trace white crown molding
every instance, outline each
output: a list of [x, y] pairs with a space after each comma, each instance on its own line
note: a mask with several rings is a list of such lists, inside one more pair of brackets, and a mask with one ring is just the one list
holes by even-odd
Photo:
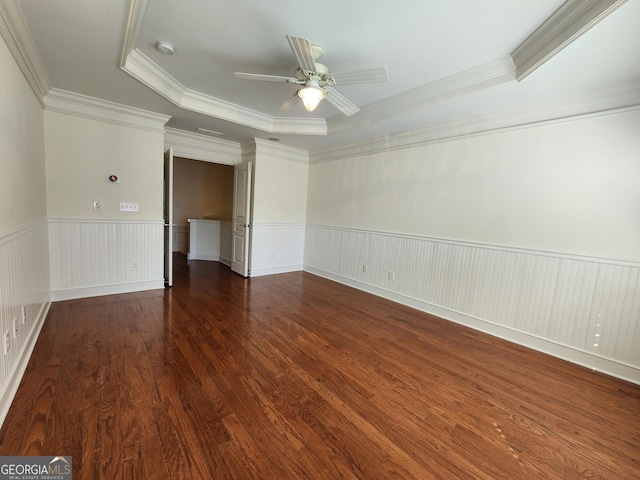
[[516, 79], [520, 81], [555, 55], [577, 38], [591, 28], [624, 3], [627, 0], [568, 0], [557, 10], [521, 44], [512, 52], [511, 56], [516, 67]]
[[[260, 130], [269, 133], [303, 135], [327, 135], [339, 133], [390, 118], [411, 113], [461, 96], [470, 94], [501, 84], [521, 79], [602, 19], [627, 0], [568, 0], [509, 56], [453, 75], [362, 107], [359, 113], [350, 117], [337, 115], [326, 120], [274, 117], [188, 89], [147, 57], [134, 47], [144, 20], [148, 0], [131, 0], [131, 6], [123, 40], [121, 69], [178, 107]], [[431, 126], [424, 130], [393, 137], [395, 141], [404, 137], [410, 144], [417, 138], [439, 139], [464, 134], [547, 120], [559, 116], [568, 116], [586, 113], [586, 104], [566, 106], [566, 102], [561, 102], [559, 110], [557, 105], [515, 112], [516, 120], [502, 113], [486, 116], [460, 119], [443, 125]], [[592, 105], [591, 109], [619, 108], [626, 105], [613, 101], [606, 105], [602, 100], [599, 107]], [[366, 149], [376, 148], [378, 141], [367, 142]], [[243, 147], [242, 158], [251, 154]], [[472, 123], [482, 122], [480, 128]]]
[[125, 30], [119, 66], [123, 68], [126, 63], [128, 55], [133, 51], [138, 40], [148, 6], [148, 0], [130, 0], [130, 6], [129, 13]]
[[327, 123], [325, 119], [321, 118], [300, 118], [272, 117], [274, 133], [287, 134], [308, 134], [312, 131], [314, 135], [328, 135]]
[[515, 67], [510, 57], [505, 57], [435, 81], [374, 103], [362, 107], [360, 112], [350, 117], [342, 115], [337, 115], [328, 119], [329, 134], [334, 134], [393, 117], [410, 113], [464, 95], [470, 94], [490, 87], [509, 82], [514, 81], [515, 77]]
[[241, 151], [242, 163], [246, 163], [248, 161], [253, 161], [256, 156], [257, 147], [256, 143], [254, 138], [254, 140], [241, 144]]
[[0, 4], [0, 32], [13, 56], [39, 102], [44, 108], [43, 96], [51, 89], [51, 83], [28, 26], [21, 8], [17, 0], [2, 0]]
[[180, 106], [181, 100], [185, 93], [185, 87], [177, 81], [137, 49], [133, 49], [128, 55], [121, 69], [149, 88], [153, 90], [175, 105]]
[[161, 133], [165, 132], [164, 124], [172, 117], [120, 104], [54, 88], [49, 91], [43, 98], [46, 110], [61, 113], [68, 114], [115, 124], [130, 127]]
[[326, 135], [327, 131], [325, 119], [275, 118], [265, 114], [188, 89], [137, 49], [133, 49], [128, 55], [121, 69], [175, 105], [181, 108], [250, 127], [270, 133], [287, 134]]
[[327, 135], [326, 120], [319, 119], [276, 118], [188, 89], [147, 57], [135, 47], [143, 24], [149, 0], [132, 0], [123, 39], [123, 47], [121, 53], [120, 66], [122, 70], [178, 107], [188, 110], [240, 124], [270, 133], [316, 135]]
[[240, 144], [220, 139], [213, 138], [203, 135], [168, 127], [167, 126], [165, 136], [165, 148], [172, 147], [174, 156], [198, 160], [229, 165], [233, 165], [241, 163], [242, 159]]
[[300, 149], [258, 138], [254, 138], [254, 154], [262, 156], [266, 156], [299, 163], [309, 164], [309, 152], [305, 150]]
[[352, 156], [412, 147], [429, 143], [449, 140], [456, 137], [491, 133], [501, 130], [530, 127], [545, 124], [569, 121], [590, 116], [606, 115], [627, 110], [635, 110], [640, 108], [640, 86], [635, 81], [624, 85], [584, 93], [576, 96], [534, 105], [509, 109], [494, 113], [471, 116], [395, 135], [386, 135], [360, 142], [351, 143], [312, 152], [310, 163], [329, 161]]
[[185, 89], [185, 93], [181, 99], [179, 106], [184, 109], [207, 115], [247, 126], [271, 133], [282, 133], [275, 130], [273, 123], [273, 117], [258, 112], [193, 90]]

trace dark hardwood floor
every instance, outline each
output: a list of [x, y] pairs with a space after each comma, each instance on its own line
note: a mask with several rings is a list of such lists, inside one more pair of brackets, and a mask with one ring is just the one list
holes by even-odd
[[340, 479], [344, 478], [457, 479], [640, 479], [640, 387], [597, 373], [302, 272], [246, 279], [233, 275], [227, 267], [214, 262], [186, 261], [180, 255], [175, 261], [175, 283], [172, 289], [61, 302], [53, 304], [12, 406], [0, 432], [0, 455], [73, 455], [74, 479]]

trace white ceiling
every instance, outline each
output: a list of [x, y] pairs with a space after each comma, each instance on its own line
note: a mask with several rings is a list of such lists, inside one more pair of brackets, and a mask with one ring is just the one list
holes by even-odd
[[[510, 54], [564, 3], [560, 0], [399, 0], [395, 2], [363, 0], [308, 2], [297, 0], [223, 0], [18, 0], [53, 88], [78, 93], [172, 116], [168, 126], [193, 132], [198, 126], [223, 133], [222, 139], [243, 143], [255, 138], [279, 137], [283, 144], [314, 151], [382, 136], [482, 122], [524, 122], [637, 104], [640, 81], [640, 0], [629, 0], [518, 83]], [[361, 108], [361, 112], [348, 118], [325, 101], [311, 114], [299, 104], [286, 113], [278, 112], [280, 105], [296, 90], [296, 85], [235, 79], [235, 71], [291, 76], [297, 65], [284, 35], [302, 36], [324, 47], [323, 62], [335, 73], [384, 66], [389, 70], [389, 83], [337, 86], [337, 90]], [[157, 40], [167, 40], [177, 47], [174, 56], [165, 56], [153, 47]], [[136, 74], [135, 68], [120, 69], [121, 59], [128, 59], [130, 64], [155, 69], [153, 74]], [[186, 97], [171, 97], [171, 84], [187, 90]], [[130, 5], [141, 9], [130, 18]]]

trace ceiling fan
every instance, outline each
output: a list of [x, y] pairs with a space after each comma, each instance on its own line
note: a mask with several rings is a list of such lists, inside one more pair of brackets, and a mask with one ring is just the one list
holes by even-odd
[[308, 111], [313, 111], [322, 99], [326, 98], [326, 100], [347, 116], [357, 113], [359, 108], [332, 87], [338, 85], [356, 84], [388, 81], [388, 74], [386, 68], [382, 67], [353, 72], [332, 74], [327, 67], [316, 61], [323, 56], [324, 51], [321, 46], [310, 43], [307, 39], [286, 35], [286, 37], [298, 63], [294, 76], [282, 76], [235, 72], [236, 78], [242, 79], [283, 82], [304, 86], [296, 92], [280, 107], [279, 111], [286, 111], [292, 108], [300, 99]]

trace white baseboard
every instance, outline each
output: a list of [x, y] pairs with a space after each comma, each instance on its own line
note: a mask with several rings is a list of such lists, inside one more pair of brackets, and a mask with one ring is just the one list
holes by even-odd
[[23, 347], [18, 359], [9, 375], [8, 380], [2, 391], [0, 398], [0, 427], [2, 426], [13, 401], [30, 359], [51, 304], [51, 300], [48, 298], [42, 306], [30, 332], [28, 338]]
[[474, 329], [553, 356], [590, 369], [596, 371], [640, 385], [640, 369], [630, 365], [603, 357], [568, 346], [560, 344], [523, 332], [419, 300], [399, 294], [309, 266], [304, 266], [304, 271], [387, 299]]
[[260, 268], [251, 268], [250, 277], [255, 277], [276, 274], [285, 273], [303, 270], [303, 265], [299, 264], [293, 265], [285, 265], [272, 267]]
[[159, 289], [164, 289], [164, 279], [157, 280], [108, 285], [104, 285], [80, 288], [76, 288], [61, 290], [55, 290], [51, 292], [51, 297], [52, 301], [61, 301], [74, 299], [109, 295]]
[[216, 261], [220, 261], [220, 257], [216, 255], [200, 254], [194, 254], [190, 253], [186, 256], [188, 260], [195, 260]]
[[204, 255], [193, 256], [192, 254], [187, 254], [187, 260], [195, 260], [214, 261], [219, 262], [227, 266], [231, 267], [231, 260], [222, 256]]

